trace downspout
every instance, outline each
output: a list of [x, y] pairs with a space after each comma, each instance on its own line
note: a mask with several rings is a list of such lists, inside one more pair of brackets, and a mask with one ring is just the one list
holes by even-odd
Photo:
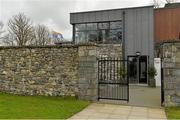
[[127, 59], [126, 58], [125, 51], [126, 46], [125, 48], [125, 11], [123, 11], [122, 16], [123, 29], [122, 30], [122, 48], [123, 60]]
[[[122, 16], [123, 29], [122, 30], [122, 48], [123, 60], [126, 60], [125, 49], [126, 49], [125, 38], [125, 11], [123, 11]], [[124, 61], [124, 67], [125, 69], [125, 64], [127, 67], [127, 74], [128, 72], [127, 77], [127, 84], [126, 82], [127, 86], [127, 91], [128, 95], [126, 96], [128, 96], [127, 101], [128, 104], [129, 100], [129, 63], [128, 60], [126, 64], [125, 63]]]
[[75, 43], [75, 24], [72, 24], [73, 28], [72, 33], [73, 31], [72, 36], [72, 41], [74, 45]]

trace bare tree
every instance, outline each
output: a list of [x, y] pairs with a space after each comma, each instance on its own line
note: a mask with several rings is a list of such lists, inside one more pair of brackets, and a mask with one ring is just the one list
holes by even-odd
[[[9, 30], [9, 34], [8, 36], [12, 36], [10, 35], [14, 36], [9, 38], [12, 38], [13, 38], [16, 43], [18, 46], [22, 46], [27, 45], [29, 41], [31, 41], [32, 38], [33, 40], [32, 36], [33, 38], [32, 34], [33, 36], [33, 28], [31, 20], [24, 15], [23, 13], [19, 13], [19, 14], [14, 16], [9, 20], [8, 24]], [[8, 38], [10, 37], [8, 37], [6, 37]]]
[[46, 25], [39, 25], [41, 24], [37, 25], [35, 28], [35, 32], [34, 30], [35, 34], [35, 40], [34, 44], [40, 46], [48, 45], [50, 42], [50, 36], [49, 38], [50, 33], [48, 27], [44, 26]]
[[160, 3], [159, 0], [153, 0], [154, 4], [154, 5], [155, 8], [159, 8], [160, 7]]
[[3, 32], [4, 34], [3, 26], [4, 28], [4, 25], [2, 21], [0, 21], [0, 36], [1, 36]]
[[4, 35], [1, 39], [3, 44], [9, 46], [15, 46], [16, 44], [15, 38], [14, 37], [16, 36], [12, 36], [14, 35], [7, 33], [9, 34]]
[[177, 1], [178, 0], [165, 0], [167, 4], [168, 3], [173, 3]]

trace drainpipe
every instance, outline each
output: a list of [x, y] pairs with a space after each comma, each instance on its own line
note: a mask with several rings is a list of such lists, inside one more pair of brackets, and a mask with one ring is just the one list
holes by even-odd
[[140, 76], [139, 65], [140, 65], [139, 62], [140, 64], [139, 60], [140, 56], [135, 57], [137, 58], [137, 81], [139, 85]]
[[125, 42], [125, 11], [123, 11], [122, 16], [123, 29], [122, 30], [122, 48], [123, 60], [127, 59], [126, 58], [125, 53], [125, 47], [126, 49]]
[[72, 25], [73, 28], [72, 33], [73, 31], [72, 36], [72, 41], [74, 45], [75, 43], [75, 24]]

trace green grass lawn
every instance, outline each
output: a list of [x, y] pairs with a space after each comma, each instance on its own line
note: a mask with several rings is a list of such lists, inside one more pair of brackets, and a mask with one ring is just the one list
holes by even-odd
[[63, 119], [68, 118], [74, 114], [80, 111], [84, 108], [89, 104], [89, 102], [81, 100], [76, 100], [75, 98], [71, 97], [56, 97], [36, 96], [19, 96], [10, 94], [0, 93], [0, 119], [8, 119], [12, 118], [17, 119], [33, 119], [31, 118], [40, 119]]
[[180, 107], [167, 107], [165, 110], [166, 114], [168, 119], [180, 119]]

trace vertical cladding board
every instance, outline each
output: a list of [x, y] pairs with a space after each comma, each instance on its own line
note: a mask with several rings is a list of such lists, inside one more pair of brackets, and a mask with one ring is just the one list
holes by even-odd
[[96, 21], [102, 21], [102, 16], [101, 12], [95, 12], [96, 14]]
[[149, 35], [148, 34], [149, 38], [148, 36], [149, 40], [149, 45], [148, 43], [149, 47], [149, 50], [150, 54], [149, 52], [150, 56], [150, 61], [153, 65], [154, 55], [154, 12], [153, 8], [149, 8], [149, 33], [148, 31]]
[[88, 14], [89, 22], [93, 22], [96, 21], [96, 14], [93, 12], [92, 12]]
[[107, 12], [108, 16], [108, 21], [113, 21], [117, 18], [116, 17], [115, 11], [109, 11]]
[[124, 10], [115, 10], [114, 13], [115, 13], [114, 18], [114, 20], [122, 20], [122, 11]]
[[73, 23], [74, 21], [74, 14], [70, 13], [70, 23]]
[[83, 22], [90, 22], [92, 20], [89, 18], [93, 17], [91, 15], [91, 13], [86, 13], [82, 14], [83, 18]]
[[80, 22], [78, 23], [83, 23], [84, 21], [84, 14], [79, 13], [78, 15], [78, 19], [76, 19]]
[[180, 24], [180, 13], [179, 15], [180, 11], [180, 8], [165, 8], [161, 9], [155, 9], [155, 13], [154, 11], [155, 16], [154, 21], [155, 19], [155, 40], [156, 42], [160, 42], [172, 40], [177, 39], [179, 38]]
[[103, 11], [105, 12], [101, 12], [102, 18], [101, 22], [102, 21], [109, 21], [109, 16], [108, 11]]
[[108, 10], [106, 11], [96, 11], [92, 12], [76, 13], [71, 13], [70, 16], [70, 22], [71, 24], [78, 23], [83, 23], [92, 22], [96, 22], [111, 21], [122, 20], [122, 10]]
[[149, 55], [149, 51], [148, 48], [149, 50], [148, 46], [149, 48], [149, 43], [146, 42], [150, 40], [145, 41], [147, 40], [143, 40], [145, 39], [149, 39], [149, 37], [148, 33], [149, 29], [142, 29], [144, 28], [148, 28], [149, 24], [149, 15], [147, 14], [147, 10], [142, 10], [144, 11], [141, 11], [143, 18], [142, 16], [141, 23], [142, 23], [141, 26], [141, 33], [143, 33], [141, 37], [141, 42], [142, 52], [143, 50], [145, 55]]
[[[151, 60], [152, 59], [153, 59], [154, 52], [153, 37], [153, 7], [150, 7], [146, 8], [128, 9], [126, 11], [125, 17], [126, 15], [125, 24], [125, 31], [126, 49], [126, 56], [129, 55], [135, 55], [136, 50], [137, 51], [140, 51], [142, 55], [149, 55]], [[152, 63], [152, 60], [151, 61]]]
[[[136, 33], [137, 37], [137, 44], [136, 49], [137, 47], [136, 51], [142, 51], [142, 56], [144, 53], [144, 51], [140, 48], [142, 48], [142, 44], [141, 41], [142, 43], [141, 38], [142, 34], [144, 31], [141, 30], [144, 28], [141, 28], [142, 20], [142, 14], [141, 13], [142, 9], [137, 9], [136, 12], [137, 16], [136, 17], [136, 24], [135, 22], [137, 29], [136, 28], [137, 35]], [[142, 33], [140, 32], [142, 31]]]
[[[134, 50], [133, 51], [134, 47], [135, 41], [134, 43], [135, 40], [133, 36], [133, 32], [134, 32], [132, 28], [134, 27], [133, 21], [135, 20], [133, 18], [135, 17], [130, 18], [129, 16], [133, 16], [134, 14], [132, 10], [129, 10], [129, 11], [125, 13], [125, 22], [124, 20], [125, 24], [125, 53], [126, 55], [130, 55]], [[130, 41], [131, 43], [132, 44], [129, 43]]]

